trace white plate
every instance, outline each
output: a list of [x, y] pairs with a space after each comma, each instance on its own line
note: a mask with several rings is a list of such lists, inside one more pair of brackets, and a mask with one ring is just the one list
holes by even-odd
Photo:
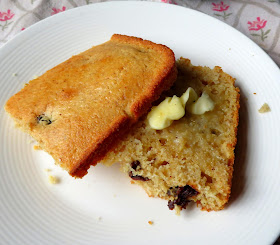
[[[279, 115], [280, 73], [278, 68], [266, 54], [250, 40], [232, 28], [217, 20], [201, 13], [181, 7], [164, 4], [141, 2], [109, 2], [73, 9], [46, 19], [22, 32], [0, 50], [0, 100], [1, 104], [0, 121], [0, 191], [1, 195], [0, 210], [1, 219], [0, 228], [0, 244], [138, 244], [158, 242], [162, 244], [243, 244], [270, 244], [278, 237], [280, 229], [280, 192]], [[113, 33], [119, 33], [137, 36], [167, 45], [174, 50], [177, 58], [181, 56], [191, 59], [195, 65], [222, 66], [225, 71], [237, 78], [237, 84], [242, 90], [239, 139], [233, 184], [233, 192], [228, 208], [219, 212], [203, 212], [192, 205], [179, 216], [168, 210], [166, 201], [148, 197], [140, 187], [130, 184], [130, 179], [118, 171], [118, 166], [109, 168], [99, 165], [90, 169], [89, 174], [81, 180], [76, 180], [54, 165], [52, 158], [43, 152], [33, 150], [33, 144], [28, 136], [14, 128], [12, 120], [5, 114], [3, 107], [6, 100], [34, 76], [39, 75], [73, 55], [108, 40]], [[47, 179], [48, 173], [44, 171], [45, 167], [53, 170], [50, 174], [61, 177], [61, 184], [50, 185]], [[272, 111], [266, 114], [259, 114], [258, 110], [265, 101], [269, 104]], [[147, 224], [149, 220], [154, 221], [154, 225]]]

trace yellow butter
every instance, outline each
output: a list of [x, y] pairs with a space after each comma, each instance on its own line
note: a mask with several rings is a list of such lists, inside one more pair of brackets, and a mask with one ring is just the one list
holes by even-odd
[[173, 120], [177, 120], [181, 118], [185, 115], [185, 109], [181, 101], [178, 97], [174, 95], [172, 98], [168, 97], [157, 106], [153, 107], [148, 115], [148, 119], [150, 126], [154, 129], [160, 130], [165, 128], [171, 125], [173, 121]]
[[181, 101], [185, 108], [185, 106], [191, 104], [197, 100], [198, 99], [198, 95], [197, 94], [194, 90], [193, 88], [189, 87], [186, 91], [180, 98]]
[[198, 100], [190, 105], [187, 109], [191, 114], [200, 115], [204, 114], [205, 112], [210, 111], [214, 109], [214, 103], [211, 99], [209, 95], [206, 93], [204, 91], [200, 98], [198, 98]]
[[186, 92], [180, 97], [178, 97], [175, 95], [172, 97], [168, 97], [157, 106], [154, 106], [149, 113], [147, 117], [148, 121], [152, 129], [160, 130], [166, 128], [170, 126], [174, 120], [178, 120], [184, 116], [186, 110], [193, 114], [199, 115], [203, 114], [207, 111], [214, 109], [214, 103], [211, 99], [207, 93], [203, 93], [199, 99], [195, 91], [191, 88], [188, 88]]

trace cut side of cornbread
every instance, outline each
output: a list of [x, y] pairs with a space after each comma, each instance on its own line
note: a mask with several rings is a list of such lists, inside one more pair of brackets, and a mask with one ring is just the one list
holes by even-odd
[[10, 98], [5, 105], [5, 109], [15, 121], [18, 127], [31, 135], [38, 143], [41, 148], [49, 153], [59, 165], [75, 177], [82, 177], [86, 174], [89, 167], [96, 164], [113, 145], [138, 119], [142, 115], [150, 109], [152, 102], [158, 99], [162, 91], [169, 89], [176, 79], [177, 73], [174, 55], [171, 49], [163, 45], [158, 44], [139, 38], [115, 34], [108, 42], [94, 47], [63, 62], [39, 77], [31, 81], [19, 92]]
[[235, 79], [223, 72], [220, 67], [210, 68], [198, 66], [193, 66], [189, 60], [181, 58], [177, 63], [178, 77], [172, 88], [162, 96], [162, 100], [167, 96], [180, 96], [190, 87], [194, 89], [197, 94], [207, 93], [214, 103], [214, 109], [206, 112], [202, 115], [194, 115], [187, 112], [183, 118], [176, 120], [167, 128], [160, 130], [151, 129], [146, 116], [135, 125], [123, 141], [119, 142], [114, 151], [106, 155], [102, 162], [107, 166], [117, 162], [121, 164], [121, 170], [130, 176], [134, 182], [143, 187], [149, 196], [162, 198], [168, 200], [168, 205], [170, 209], [174, 208], [178, 210], [185, 208], [189, 201], [195, 201], [204, 211], [221, 210], [229, 200], [233, 170], [234, 158], [234, 153], [239, 115], [239, 89], [234, 86]]

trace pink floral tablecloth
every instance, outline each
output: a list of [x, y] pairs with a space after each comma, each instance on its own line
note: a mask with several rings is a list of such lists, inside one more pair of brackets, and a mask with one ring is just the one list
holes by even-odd
[[[250, 38], [266, 51], [271, 58], [280, 66], [280, 0], [227, 0], [221, 1], [209, 0], [151, 0], [149, 1], [163, 2], [167, 4], [174, 4], [197, 10], [203, 12], [220, 20], [232, 26], [240, 31]], [[19, 32], [23, 31], [31, 25], [47, 17], [79, 6], [101, 2], [107, 0], [0, 0], [0, 47]]]
[[[222, 1], [192, 0], [152, 0], [150, 1], [162, 2], [169, 4], [174, 4], [200, 11], [216, 18], [230, 25], [239, 30], [265, 50], [272, 59], [280, 66], [280, 0], [226, 0]], [[24, 30], [33, 24], [51, 15], [58, 14], [63, 11], [80, 6], [105, 1], [103, 0], [0, 0], [0, 47], [6, 42], [18, 33]], [[280, 238], [275, 244], [280, 245]]]

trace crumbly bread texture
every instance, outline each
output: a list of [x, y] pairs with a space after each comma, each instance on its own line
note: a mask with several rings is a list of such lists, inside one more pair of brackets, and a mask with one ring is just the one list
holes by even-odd
[[157, 99], [163, 91], [169, 89], [176, 79], [177, 75], [174, 54], [168, 47], [138, 38], [115, 34], [110, 41], [92, 48], [78, 55], [74, 56], [50, 70], [38, 78], [31, 81], [19, 92], [8, 100], [5, 106], [6, 111], [12, 116], [18, 126], [37, 140], [41, 148], [49, 153], [61, 167], [65, 169], [74, 177], [81, 177], [85, 175], [90, 165], [95, 165], [113, 145], [138, 119], [145, 112], [151, 107], [151, 103]]
[[170, 96], [174, 95], [181, 96], [188, 87], [192, 87], [198, 95], [205, 91], [215, 103], [214, 109], [202, 115], [192, 115], [188, 113], [182, 118], [163, 130], [152, 130], [145, 117], [139, 121], [121, 143], [120, 141], [114, 152], [107, 154], [103, 161], [106, 166], [117, 162], [121, 163], [121, 169], [131, 177], [133, 181], [143, 187], [149, 196], [158, 197], [169, 200], [168, 205], [170, 209], [181, 209], [186, 207], [187, 203], [191, 200], [195, 202], [204, 210], [222, 210], [230, 197], [234, 158], [234, 153], [239, 115], [239, 89], [234, 86], [235, 79], [223, 72], [220, 67], [210, 68], [192, 65], [189, 60], [181, 58], [177, 63], [178, 77], [174, 85], [164, 96]]

